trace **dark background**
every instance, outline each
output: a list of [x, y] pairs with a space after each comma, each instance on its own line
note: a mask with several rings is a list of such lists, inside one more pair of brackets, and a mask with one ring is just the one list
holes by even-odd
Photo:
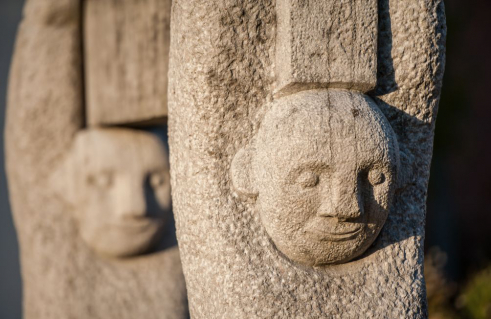
[[[491, 104], [488, 99], [491, 85], [491, 0], [446, 0], [448, 34], [447, 41], [447, 61], [441, 102], [437, 123], [434, 154], [429, 187], [425, 270], [427, 281], [431, 318], [491, 318], [491, 168]], [[21, 319], [21, 284], [18, 255], [18, 247], [8, 201], [3, 158], [3, 133], [7, 80], [16, 31], [21, 15], [23, 0], [0, 0], [0, 135], [0, 234], [0, 319]]]
[[0, 0], [0, 319], [21, 319], [21, 287], [20, 270], [18, 254], [18, 245], [9, 206], [4, 167], [4, 151], [3, 137], [5, 108], [8, 72], [14, 43], [17, 26], [21, 17], [21, 12], [24, 0]]

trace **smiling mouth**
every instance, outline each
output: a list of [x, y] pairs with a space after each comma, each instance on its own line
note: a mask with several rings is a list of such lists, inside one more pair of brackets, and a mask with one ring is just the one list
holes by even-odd
[[330, 220], [325, 220], [321, 221], [317, 220], [313, 220], [306, 228], [306, 232], [314, 234], [319, 237], [321, 241], [344, 241], [352, 239], [358, 236], [362, 231], [364, 227], [364, 224], [344, 222], [340, 223], [336, 221]]
[[127, 232], [142, 232], [152, 230], [157, 226], [157, 227], [161, 226], [162, 222], [158, 220], [150, 218], [133, 218], [135, 219], [130, 219], [118, 222], [111, 224], [111, 226]]

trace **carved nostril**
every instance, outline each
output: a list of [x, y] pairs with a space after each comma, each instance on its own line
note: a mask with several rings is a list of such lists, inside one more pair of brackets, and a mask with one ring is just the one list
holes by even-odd
[[319, 210], [317, 214], [317, 216], [322, 217], [327, 217], [336, 218], [340, 220], [346, 220], [360, 218], [358, 217], [362, 216], [362, 211], [359, 209], [355, 210], [348, 211], [344, 210], [337, 210], [333, 212], [328, 211], [324, 210]]
[[318, 211], [317, 216], [322, 217], [335, 217], [335, 214], [331, 214], [327, 212], [322, 211]]
[[364, 211], [363, 197], [360, 191], [356, 174], [347, 174], [342, 178], [331, 179], [330, 188], [326, 191], [321, 192], [321, 196], [320, 197], [321, 203], [317, 210], [316, 215], [319, 217], [326, 217], [335, 218], [342, 221], [359, 218], [363, 215]]
[[138, 193], [134, 193], [129, 201], [129, 204], [125, 211], [126, 212], [125, 217], [135, 218], [144, 217], [146, 216], [147, 212], [147, 205], [145, 197], [143, 192], [139, 191]]
[[126, 210], [122, 212], [121, 211], [120, 217], [122, 217], [124, 219], [136, 219], [141, 218], [146, 216], [146, 212], [143, 210]]
[[328, 200], [320, 206], [317, 212], [317, 216], [322, 217], [327, 217], [336, 218], [340, 220], [345, 220], [354, 219], [358, 218], [362, 216], [364, 212], [362, 201], [356, 193], [352, 196], [348, 196], [340, 198], [333, 198], [332, 201]]
[[361, 210], [360, 209], [356, 209], [356, 210], [341, 212], [338, 213], [336, 217], [340, 220], [346, 220], [359, 218], [362, 214]]

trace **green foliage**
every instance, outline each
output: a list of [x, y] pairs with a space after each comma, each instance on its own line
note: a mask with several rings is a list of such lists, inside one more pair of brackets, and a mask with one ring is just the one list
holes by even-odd
[[425, 257], [425, 276], [427, 291], [429, 314], [429, 319], [491, 319], [491, 265], [479, 272], [472, 274], [470, 278], [466, 282], [461, 284], [448, 280], [445, 274], [444, 269], [447, 259], [447, 254], [437, 247], [431, 247]]
[[491, 265], [489, 267], [478, 273], [468, 282], [458, 300], [458, 303], [467, 317], [473, 319], [491, 319]]
[[455, 319], [459, 318], [456, 311], [453, 306], [451, 299], [455, 295], [457, 287], [455, 283], [449, 281], [446, 277], [444, 271], [444, 267], [447, 261], [447, 255], [437, 247], [432, 247], [425, 257], [425, 279], [426, 283], [429, 313], [429, 319]]

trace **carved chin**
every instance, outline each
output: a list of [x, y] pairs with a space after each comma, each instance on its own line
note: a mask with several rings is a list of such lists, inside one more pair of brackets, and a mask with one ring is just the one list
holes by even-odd
[[117, 258], [129, 257], [139, 255], [148, 252], [161, 235], [162, 226], [162, 222], [148, 219], [146, 219], [133, 223], [132, 222], [106, 225], [92, 228], [87, 227], [81, 229], [81, 235], [86, 244], [94, 251], [98, 254], [106, 257]]
[[335, 229], [326, 229], [325, 225], [320, 225], [313, 222], [307, 224], [300, 231], [288, 238], [282, 236], [278, 237], [274, 234], [270, 234], [272, 240], [275, 244], [276, 248], [292, 261], [311, 266], [320, 266], [332, 264], [336, 264], [348, 262], [364, 253], [377, 237], [378, 231], [368, 224], [362, 223], [348, 223], [343, 227]]
[[361, 255], [371, 245], [373, 237], [368, 234], [366, 234], [365, 230], [360, 230], [357, 235], [349, 239], [342, 241], [329, 241], [325, 248], [324, 255], [312, 256], [315, 261], [314, 264], [315, 266], [319, 266], [331, 264], [336, 264], [348, 262]]

